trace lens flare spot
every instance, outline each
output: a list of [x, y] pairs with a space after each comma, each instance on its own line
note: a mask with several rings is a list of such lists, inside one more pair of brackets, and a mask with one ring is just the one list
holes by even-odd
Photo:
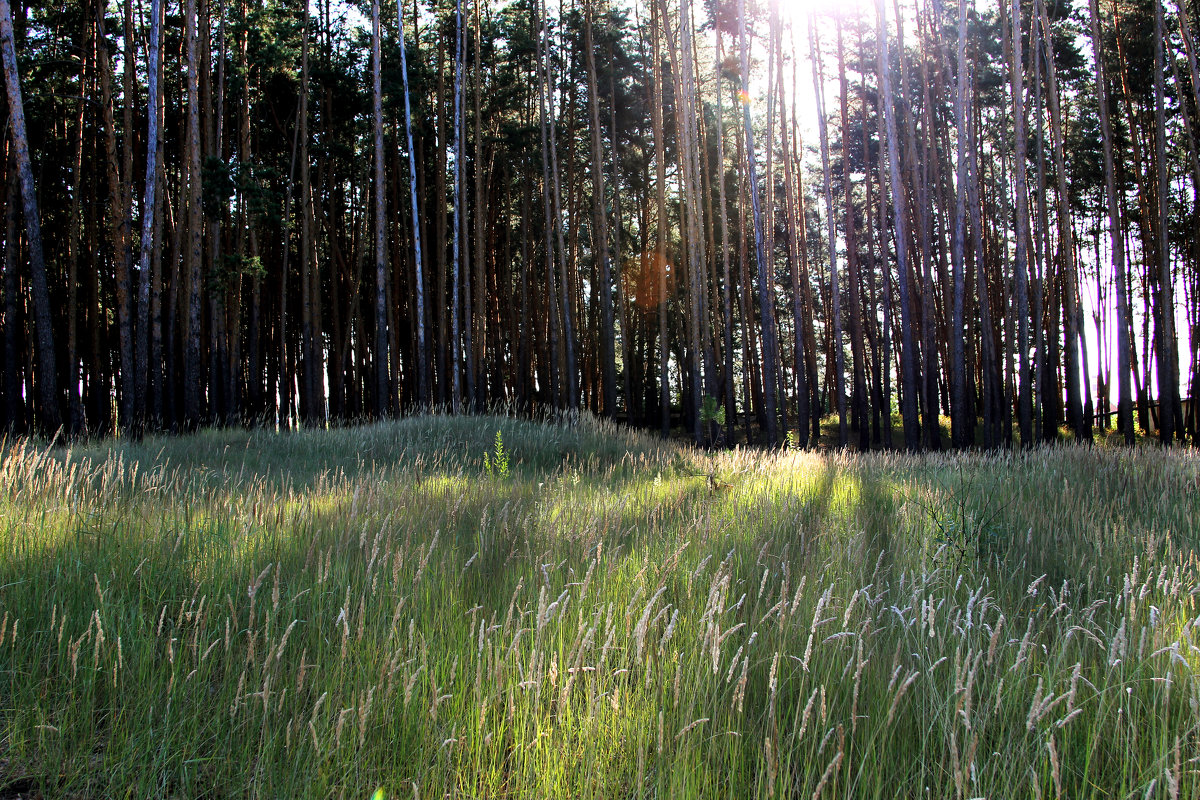
[[672, 293], [675, 284], [673, 267], [665, 257], [654, 251], [647, 251], [632, 259], [627, 260], [622, 271], [622, 278], [626, 295], [640, 308], [644, 311], [656, 308]]

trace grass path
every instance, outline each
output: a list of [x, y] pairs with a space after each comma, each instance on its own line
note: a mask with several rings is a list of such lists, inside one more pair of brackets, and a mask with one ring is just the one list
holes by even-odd
[[279, 435], [238, 430], [46, 451], [8, 442], [0, 466], [0, 797], [367, 798], [378, 787], [396, 798], [771, 798], [1194, 798], [1200, 795], [1200, 617], [1200, 460], [1194, 452], [1062, 447], [1013, 456], [700, 452], [587, 420], [573, 427], [486, 418], [426, 417], [355, 428]]

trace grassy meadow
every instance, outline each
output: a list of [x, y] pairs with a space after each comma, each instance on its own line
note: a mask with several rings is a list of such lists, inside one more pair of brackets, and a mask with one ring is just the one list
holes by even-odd
[[1200, 798], [1200, 457], [1194, 452], [1064, 446], [1018, 454], [922, 456], [696, 450], [586, 419], [573, 426], [493, 418], [418, 417], [363, 427], [281, 434], [233, 430], [56, 448], [6, 441], [0, 465], [0, 798], [369, 798], [379, 787], [388, 798]]

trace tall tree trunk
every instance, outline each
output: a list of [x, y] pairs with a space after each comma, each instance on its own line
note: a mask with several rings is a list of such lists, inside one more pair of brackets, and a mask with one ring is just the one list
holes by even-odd
[[[458, 170], [458, 187], [454, 198], [458, 227], [459, 264], [458, 268], [461, 288], [461, 356], [463, 367], [463, 383], [465, 408], [469, 411], [475, 409], [475, 374], [474, 327], [477, 317], [473, 294], [472, 255], [470, 243], [469, 210], [466, 185], [468, 179], [465, 162]], [[467, 127], [466, 70], [467, 24], [465, 16], [458, 31], [458, 51], [460, 55], [458, 86], [458, 95], [460, 99], [457, 148], [458, 158], [465, 158]]]
[[[839, 422], [838, 433], [839, 447], [845, 447], [848, 443], [848, 433], [844, 377], [845, 373], [841, 297], [837, 260], [837, 242], [827, 128], [824, 105], [824, 80], [820, 50], [815, 33], [816, 16], [812, 13], [809, 20], [809, 33], [818, 126], [819, 131], [827, 228], [827, 248], [830, 270], [830, 289], [832, 316], [831, 349], [834, 361], [834, 393]], [[839, 25], [839, 48], [841, 42]]]
[[591, 118], [592, 182], [594, 213], [593, 247], [598, 269], [600, 312], [599, 358], [601, 363], [602, 415], [610, 418], [616, 415], [616, 379], [613, 306], [611, 284], [612, 279], [605, 205], [605, 195], [602, 171], [603, 165], [598, 95], [592, 20], [595, 0], [588, 0], [584, 18], [585, 55], [587, 72], [589, 109]]
[[80, 396], [81, 373], [78, 352], [78, 290], [82, 258], [82, 188], [84, 184], [84, 152], [85, 128], [89, 74], [94, 70], [96, 39], [93, 26], [88, 25], [79, 73], [79, 109], [75, 121], [74, 154], [72, 164], [71, 181], [76, 190], [72, 193], [67, 240], [67, 363], [66, 378], [68, 394], [68, 409], [67, 432], [73, 435], [87, 427]]
[[[164, 351], [164, 340], [162, 298], [164, 282], [163, 263], [166, 200], [167, 188], [160, 168], [156, 170], [159, 174], [156, 183], [152, 258], [149, 314], [150, 336], [148, 368], [148, 413], [152, 420], [155, 428], [163, 428], [165, 420], [164, 386], [166, 358]], [[159, 96], [156, 115], [158, 131], [163, 131], [165, 118], [165, 104]], [[157, 86], [161, 88], [163, 84], [163, 61], [160, 42], [158, 63], [155, 71]], [[157, 165], [162, 163], [165, 150], [161, 135], [155, 143]], [[162, 0], [156, 4], [160, 40], [164, 15]]]
[[187, 118], [186, 165], [188, 189], [188, 242], [185, 252], [185, 269], [187, 276], [187, 332], [184, 363], [184, 418], [187, 427], [193, 428], [200, 424], [204, 408], [201, 369], [201, 303], [203, 246], [199, 70], [196, 0], [185, 0], [186, 55], [187, 61]]
[[1163, 10], [1161, 2], [1154, 0], [1154, 65], [1156, 189], [1157, 207], [1156, 211], [1158, 300], [1158, 318], [1155, 325], [1158, 354], [1157, 373], [1159, 396], [1159, 438], [1164, 445], [1169, 445], [1175, 437], [1179, 415], [1179, 385], [1176, 361], [1175, 315], [1173, 278], [1170, 259], [1169, 222], [1170, 172], [1166, 151], [1165, 93], [1164, 78], [1165, 67]]
[[[862, 308], [853, 189], [850, 164], [849, 88], [846, 75], [842, 19], [837, 19], [838, 55], [842, 140], [842, 163], [845, 200], [845, 231], [847, 271], [849, 286], [851, 352], [853, 360], [852, 373], [853, 378], [852, 416], [859, 438], [858, 446], [861, 451], [869, 450], [868, 397], [866, 383], [865, 344], [862, 320]], [[831, 204], [829, 211], [832, 219], [833, 209]]]
[[547, 99], [551, 189], [551, 196], [553, 203], [553, 218], [561, 283], [562, 336], [564, 347], [566, 406], [571, 412], [579, 409], [579, 371], [577, 367], [573, 317], [573, 294], [568, 273], [566, 251], [563, 239], [562, 209], [558, 160], [558, 152], [553, 90], [555, 83], [553, 64], [553, 55], [548, 28], [548, 16], [544, 3], [542, 9], [544, 45], [543, 49]]
[[380, 18], [379, 0], [372, 0], [372, 73], [374, 172], [373, 215], [374, 223], [375, 290], [374, 348], [375, 382], [375, 414], [380, 417], [386, 416], [391, 408], [391, 391], [392, 379], [389, 373], [387, 290], [386, 212], [384, 188], [385, 173], [381, 77], [382, 73]]
[[765, 429], [768, 446], [775, 446], [778, 442], [777, 418], [778, 366], [778, 351], [773, 303], [773, 277], [768, 254], [764, 250], [764, 235], [762, 214], [759, 206], [758, 181], [755, 160], [755, 151], [750, 109], [749, 49], [745, 13], [745, 0], [739, 0], [738, 7], [742, 110], [746, 160], [754, 230], [755, 250], [760, 301], [763, 356], [763, 378], [766, 422]]
[[415, 257], [415, 296], [413, 302], [416, 308], [417, 324], [417, 393], [416, 404], [418, 408], [427, 406], [430, 401], [428, 390], [429, 381], [426, 343], [425, 294], [421, 232], [421, 219], [418, 206], [417, 173], [417, 158], [413, 144], [412, 120], [404, 28], [403, 0], [397, 0], [398, 21], [402, 76], [404, 93], [405, 127], [407, 141], [413, 238]]
[[953, 445], [959, 449], [973, 445], [975, 420], [973, 411], [968, 413], [965, 311], [966, 307], [965, 245], [966, 231], [966, 207], [968, 175], [967, 147], [969, 138], [967, 109], [970, 78], [966, 58], [967, 17], [965, 0], [958, 0], [957, 41], [957, 70], [954, 106], [957, 146], [957, 167], [954, 230], [952, 243], [953, 303], [951, 331], [951, 420]]
[[905, 214], [898, 148], [898, 132], [893, 100], [886, 22], [885, 0], [877, 0], [877, 38], [881, 101], [883, 105], [886, 126], [889, 172], [888, 190], [891, 195], [901, 313], [902, 350], [900, 355], [901, 367], [901, 411], [903, 420], [905, 447], [911, 452], [920, 448], [921, 433], [917, 410], [917, 377], [915, 343], [912, 324], [908, 260], [908, 232]]
[[[882, 437], [884, 446], [890, 449], [893, 445], [892, 383], [892, 310], [893, 296], [887, 232], [886, 227], [888, 202], [887, 191], [889, 173], [885, 163], [888, 159], [888, 149], [886, 145], [886, 128], [882, 106], [880, 102], [881, 92], [877, 92], [876, 107], [876, 133], [879, 145], [877, 155], [877, 172], [879, 180], [877, 224], [880, 255], [880, 270], [883, 278], [881, 320], [881, 354], [877, 360], [880, 364], [881, 375]], [[877, 68], [877, 75], [881, 75], [883, 71]]]
[[26, 406], [21, 387], [20, 322], [18, 318], [19, 296], [19, 280], [17, 274], [20, 252], [17, 218], [19, 213], [20, 199], [19, 180], [14, 156], [15, 147], [6, 147], [5, 167], [6, 176], [5, 231], [3, 265], [3, 281], [0, 289], [3, 293], [3, 338], [4, 358], [3, 373], [0, 378], [3, 382], [5, 402], [2, 419], [4, 430], [14, 433], [23, 433], [26, 425]]
[[[725, 121], [722, 103], [721, 79], [724, 56], [722, 30], [717, 25], [715, 50], [717, 145], [717, 166], [715, 178], [718, 183], [718, 213], [721, 237], [722, 285], [724, 354], [723, 375], [724, 395], [725, 437], [727, 445], [733, 442], [736, 411], [734, 387], [734, 356], [732, 294], [733, 290], [730, 271], [726, 192], [726, 172], [724, 142], [725, 138]], [[797, 321], [799, 316], [798, 288], [794, 286], [794, 310]], [[797, 376], [803, 375], [800, 363], [801, 349], [797, 347]], [[804, 427], [804, 415], [800, 419], [800, 426]], [[798, 343], [800, 326], [796, 325]], [[793, 276], [795, 276], [795, 264], [793, 260]], [[794, 234], [788, 238], [794, 243]]]
[[19, 74], [17, 66], [10, 0], [0, 0], [0, 55], [2, 55], [8, 103], [9, 125], [17, 173], [19, 178], [30, 260], [35, 339], [36, 385], [38, 404], [38, 416], [43, 433], [53, 433], [59, 426], [61, 418], [57, 385], [57, 372], [52, 319], [35, 185], [30, 155]]
[[[239, 405], [234, 414], [243, 425], [261, 413], [262, 393], [260, 379], [260, 312], [262, 275], [256, 224], [256, 215], [249, 205], [245, 190], [246, 185], [243, 179], [240, 201], [239, 254], [244, 259], [243, 272], [252, 271], [250, 286], [249, 314], [244, 314], [245, 301], [240, 291], [232, 329], [240, 333], [233, 337], [231, 359], [232, 381]], [[239, 137], [238, 154], [239, 166], [251, 176], [255, 175], [250, 124], [251, 102], [251, 77], [248, 58], [249, 34], [247, 0], [239, 0], [239, 13], [243, 29], [238, 44], [240, 66], [243, 78], [239, 108]], [[246, 316], [245, 359], [241, 343], [240, 328], [242, 315]], [[244, 279], [239, 275], [239, 283]]]
[[[937, 329], [934, 282], [932, 272], [932, 221], [933, 213], [930, 189], [937, 160], [934, 145], [936, 135], [931, 109], [933, 103], [930, 89], [929, 58], [922, 58], [918, 67], [923, 97], [920, 112], [924, 134], [918, 138], [916, 132], [916, 113], [910, 110], [904, 114], [908, 144], [907, 152], [912, 193], [909, 200], [915, 199], [916, 230], [920, 260], [921, 342], [922, 365], [920, 375], [923, 437], [925, 446], [935, 450], [940, 448]], [[900, 61], [902, 86], [907, 86], [903, 23], [898, 11], [898, 57]], [[923, 15], [917, 10], [917, 35], [924, 51], [926, 37]]]
[[446, 407], [449, 401], [450, 381], [449, 307], [446, 301], [447, 296], [448, 268], [446, 259], [447, 243], [446, 182], [448, 150], [445, 123], [445, 47], [438, 47], [438, 54], [434, 137], [436, 144], [433, 194], [430, 206], [434, 209], [434, 249], [436, 268], [436, 283], [435, 292], [437, 315], [437, 401], [440, 406]]
[[[667, 241], [667, 223], [665, 197], [666, 187], [663, 105], [664, 100], [660, 38], [659, 3], [651, 3], [651, 13], [654, 95], [652, 103], [652, 119], [656, 176], [656, 204], [657, 218], [655, 255], [650, 267], [656, 272], [658, 288], [657, 294], [658, 306], [660, 361], [659, 367], [661, 432], [665, 439], [670, 433], [669, 347], [667, 317], [668, 312], [666, 247]], [[661, 20], [662, 25], [668, 24], [666, 20]]]
[[451, 409], [456, 414], [461, 412], [462, 392], [462, 350], [460, 342], [461, 294], [461, 247], [462, 229], [461, 225], [462, 179], [461, 163], [462, 155], [462, 113], [463, 37], [462, 0], [455, 0], [455, 43], [453, 135], [452, 149], [454, 157], [453, 171], [452, 230], [451, 236], [452, 264], [450, 355], [453, 380], [452, 385]]
[[1018, 418], [1022, 447], [1031, 447], [1033, 442], [1033, 410], [1029, 356], [1030, 323], [1028, 289], [1029, 212], [1028, 208], [1026, 124], [1024, 105], [1024, 61], [1022, 53], [1021, 7], [1019, 0], [1011, 0], [1010, 8], [1011, 24], [1011, 65], [1010, 70], [1015, 149], [1014, 160], [1016, 215], [1016, 232], [1014, 273], [1017, 332], [1018, 392]]
[[133, 309], [131, 290], [131, 265], [127, 257], [130, 233], [128, 225], [125, 177], [121, 173], [113, 108], [111, 55], [108, 49], [108, 41], [104, 28], [104, 9], [99, 7], [97, 20], [99, 81], [101, 90], [101, 113], [104, 129], [104, 140], [109, 196], [109, 228], [114, 264], [119, 346], [118, 405], [120, 426], [127, 431], [133, 431], [135, 405]]
[[[1081, 390], [1079, 355], [1080, 336], [1078, 290], [1078, 270], [1075, 254], [1074, 230], [1069, 205], [1062, 113], [1059, 97], [1056, 61], [1054, 56], [1053, 37], [1045, 4], [1039, 0], [1040, 18], [1047, 64], [1047, 96], [1050, 115], [1050, 125], [1057, 183], [1056, 189], [1059, 236], [1059, 260], [1064, 274], [1065, 356], [1065, 378], [1068, 421], [1078, 441], [1091, 440], [1091, 420], [1085, 417], [1080, 394]], [[1084, 374], [1081, 384], [1086, 385], [1089, 381]]]
[[[310, 17], [308, 0], [305, 0], [302, 32], [301, 79], [299, 109], [300, 231], [300, 302], [301, 306], [300, 349], [300, 416], [305, 424], [311, 424], [317, 420], [315, 405], [315, 385], [317, 373], [313, 316], [314, 299], [312, 273], [315, 265], [313, 237], [313, 197], [311, 175], [311, 158], [309, 149], [310, 129]], [[373, 32], [373, 46], [378, 39]], [[377, 9], [373, 14], [373, 21], [377, 16]]]
[[152, 0], [147, 65], [148, 82], [147, 109], [146, 168], [142, 206], [142, 226], [139, 257], [139, 277], [138, 300], [139, 317], [142, 321], [138, 332], [135, 358], [137, 374], [135, 398], [137, 398], [135, 424], [139, 429], [145, 426], [147, 403], [146, 388], [149, 369], [150, 286], [151, 260], [159, 228], [156, 217], [157, 202], [159, 134], [159, 85], [158, 78], [160, 54], [161, 0]]
[[[617, 271], [613, 278], [617, 291], [616, 304], [619, 312], [617, 321], [620, 327], [622, 352], [622, 380], [624, 392], [625, 416], [626, 423], [632, 425], [634, 421], [634, 409], [632, 373], [633, 354], [632, 349], [633, 337], [630, 325], [628, 299], [623, 282], [624, 275], [621, 240], [622, 232], [621, 181], [617, 146], [616, 77], [615, 72], [610, 75], [610, 134], [613, 144], [610, 150], [611, 180], [613, 185], [614, 215], [615, 224], [613, 234], [612, 256], [611, 260]], [[610, 46], [609, 52], [611, 64], [613, 54]]]
[[[780, 110], [784, 121], [782, 128], [782, 156], [784, 167], [785, 212], [788, 226], [788, 249], [789, 275], [792, 286], [792, 310], [794, 365], [797, 412], [797, 436], [796, 443], [799, 448], [808, 448], [812, 411], [810, 405], [809, 369], [805, 330], [804, 306], [808, 280], [807, 269], [801, 269], [804, 263], [805, 233], [802, 180], [798, 177], [799, 163], [795, 151], [801, 147], [797, 135], [789, 140], [789, 127], [786, 108]], [[779, 84], [783, 85], [782, 58], [779, 65]], [[792, 122], [795, 123], [795, 107], [793, 103]]]
[[471, 397], [475, 411], [482, 413], [486, 407], [487, 397], [488, 289], [486, 272], [488, 243], [485, 237], [487, 214], [484, 188], [486, 172], [483, 151], [483, 129], [481, 109], [483, 74], [481, 66], [481, 0], [474, 0], [472, 5], [474, 37], [473, 99], [474, 135], [473, 173], [474, 177], [474, 265], [473, 332], [468, 336], [469, 365], [468, 391], [470, 395], [470, 376], [475, 377], [475, 390]]
[[1114, 143], [1109, 104], [1099, 12], [1098, 0], [1089, 0], [1092, 48], [1095, 66], [1101, 137], [1104, 159], [1105, 192], [1109, 222], [1109, 231], [1113, 271], [1116, 278], [1117, 303], [1118, 427], [1123, 432], [1126, 444], [1133, 445], [1135, 436], [1131, 384], [1131, 307], [1126, 265], [1124, 232], [1122, 228], [1115, 174]]

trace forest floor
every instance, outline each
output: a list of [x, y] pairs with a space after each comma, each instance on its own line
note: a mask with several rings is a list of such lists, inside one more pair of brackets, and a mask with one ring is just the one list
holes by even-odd
[[1195, 797], [1200, 790], [1200, 560], [1200, 457], [1194, 451], [1063, 446], [1013, 454], [906, 455], [697, 450], [586, 419], [572, 427], [494, 417], [418, 417], [361, 427], [280, 434], [236, 429], [49, 449], [8, 441], [0, 465], [0, 797], [350, 798], [621, 798], [1029, 798]]

